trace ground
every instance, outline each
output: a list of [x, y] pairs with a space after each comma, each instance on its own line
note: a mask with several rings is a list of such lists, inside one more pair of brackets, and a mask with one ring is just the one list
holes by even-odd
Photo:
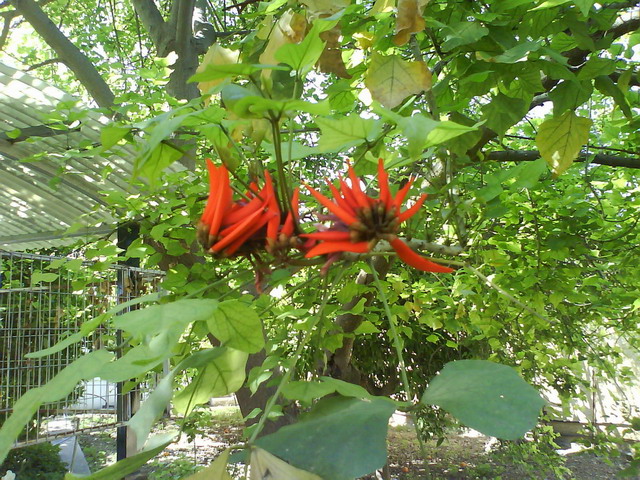
[[[610, 462], [591, 453], [572, 453], [571, 448], [560, 452], [565, 455], [533, 453], [529, 447], [518, 443], [500, 447], [495, 440], [473, 432], [465, 431], [452, 432], [440, 446], [434, 441], [426, 442], [427, 464], [423, 464], [413, 428], [406, 425], [396, 425], [389, 428], [389, 461], [392, 479], [399, 480], [435, 479], [442, 480], [492, 479], [506, 480], [543, 479], [607, 480], [616, 478], [616, 474], [623, 468], [623, 461]], [[193, 432], [209, 425], [215, 425], [207, 435], [194, 434], [191, 441], [185, 436], [148, 464], [136, 476], [136, 480], [170, 480], [183, 478], [194, 472], [199, 467], [208, 465], [223, 449], [242, 440], [241, 415], [236, 407], [226, 406], [204, 411], [197, 422], [185, 427]], [[115, 461], [115, 430], [80, 435], [80, 443], [92, 470], [96, 470]], [[177, 428], [174, 420], [165, 420], [157, 433]]]

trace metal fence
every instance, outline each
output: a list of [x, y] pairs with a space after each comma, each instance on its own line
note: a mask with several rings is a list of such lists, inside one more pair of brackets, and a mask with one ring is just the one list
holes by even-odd
[[[164, 272], [119, 265], [108, 265], [71, 258], [7, 252], [0, 251], [0, 426], [12, 412], [16, 401], [28, 390], [45, 384], [66, 366], [83, 354], [102, 347], [116, 346], [118, 333], [106, 327], [100, 327], [82, 341], [72, 345], [50, 356], [36, 359], [25, 358], [26, 354], [50, 347], [71, 333], [77, 332], [82, 324], [118, 304], [157, 290]], [[93, 379], [78, 386], [71, 395], [60, 401], [43, 405], [19, 438], [16, 447], [64, 436], [121, 425], [131, 414], [130, 402], [131, 392], [121, 395], [122, 387], [99, 379]]]

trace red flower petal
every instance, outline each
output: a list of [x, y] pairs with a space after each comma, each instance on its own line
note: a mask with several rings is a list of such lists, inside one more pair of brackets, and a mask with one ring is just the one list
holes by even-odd
[[397, 217], [399, 224], [407, 220], [417, 213], [422, 206], [427, 197], [427, 194], [422, 194], [418, 200], [413, 206], [401, 213]]
[[350, 232], [336, 231], [332, 231], [328, 230], [330, 231], [317, 232], [305, 234], [301, 234], [300, 237], [313, 239], [317, 240], [332, 241], [349, 241], [351, 237]]
[[308, 258], [325, 254], [337, 252], [346, 252], [365, 253], [369, 251], [369, 242], [360, 242], [338, 241], [336, 242], [324, 242], [317, 245], [310, 249], [304, 256]]
[[414, 177], [410, 177], [408, 181], [397, 193], [394, 199], [394, 204], [398, 213], [406, 196], [414, 181]]
[[350, 213], [355, 215], [355, 210], [352, 206], [342, 195], [338, 188], [333, 185], [327, 178], [325, 180], [329, 187], [332, 193], [334, 199], [338, 205]]
[[426, 258], [421, 256], [411, 249], [408, 245], [398, 238], [397, 237], [390, 242], [391, 245], [397, 253], [400, 259], [407, 264], [419, 270], [431, 272], [444, 273], [449, 273], [454, 271], [453, 269], [443, 266], [431, 261]]
[[229, 245], [248, 231], [256, 232], [254, 231], [258, 230], [254, 228], [257, 220], [262, 214], [262, 210], [258, 210], [244, 220], [225, 229], [220, 235], [224, 237], [210, 248], [211, 250], [217, 252]]
[[213, 215], [213, 212], [215, 208], [215, 196], [214, 192], [218, 192], [218, 181], [219, 177], [217, 174], [217, 169], [210, 159], [206, 159], [206, 165], [208, 170], [209, 180], [209, 194], [206, 206], [201, 218], [201, 221], [208, 226], [210, 226]]
[[388, 175], [384, 168], [384, 163], [381, 157], [378, 162], [378, 180], [380, 192], [379, 193], [379, 197], [380, 199], [389, 210], [392, 205], [392, 201], [388, 181]]
[[218, 182], [217, 189], [214, 193], [215, 199], [213, 214], [210, 229], [210, 234], [216, 236], [222, 224], [223, 218], [231, 203], [233, 193], [230, 186], [229, 177], [229, 173], [225, 166], [221, 165], [217, 170]]
[[351, 187], [355, 198], [359, 206], [363, 208], [369, 207], [371, 203], [370, 199], [362, 190], [360, 184], [360, 179], [356, 175], [353, 168], [350, 164], [348, 168], [349, 177], [351, 180], [352, 185]]
[[269, 212], [264, 212], [263, 214], [254, 225], [249, 228], [245, 233], [240, 236], [225, 249], [223, 253], [228, 256], [232, 255], [253, 235], [264, 226], [274, 214]]
[[356, 223], [357, 221], [356, 217], [348, 212], [344, 209], [335, 203], [330, 201], [329, 199], [315, 190], [311, 187], [305, 184], [305, 185], [312, 195], [323, 205], [333, 213], [341, 220], [345, 223], [348, 224]]
[[359, 206], [353, 191], [341, 177], [339, 181], [340, 183], [342, 195], [344, 199], [349, 205], [354, 212], [356, 211]]

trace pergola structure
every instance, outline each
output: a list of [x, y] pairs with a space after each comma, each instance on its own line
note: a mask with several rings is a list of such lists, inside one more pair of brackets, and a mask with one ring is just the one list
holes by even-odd
[[[95, 112], [84, 112], [72, 123], [60, 121], [61, 117], [81, 111], [78, 99], [30, 75], [0, 63], [0, 184], [0, 249], [15, 251], [56, 247], [73, 241], [73, 237], [85, 236], [89, 238], [114, 232], [117, 221], [105, 209], [101, 211], [100, 206], [106, 203], [100, 191], [109, 190], [136, 193], [129, 181], [132, 175], [135, 150], [128, 146], [111, 148], [108, 156], [100, 155], [101, 148], [92, 148], [100, 145], [100, 129], [109, 119]], [[73, 224], [74, 233], [66, 233]]]

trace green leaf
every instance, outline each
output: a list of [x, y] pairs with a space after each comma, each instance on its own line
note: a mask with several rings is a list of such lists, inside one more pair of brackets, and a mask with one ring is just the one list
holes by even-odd
[[101, 143], [106, 149], [110, 148], [119, 142], [124, 137], [131, 132], [131, 128], [113, 125], [107, 125], [101, 129]]
[[556, 7], [565, 4], [572, 0], [545, 0], [547, 1], [543, 1], [540, 5], [530, 10], [533, 11], [545, 9]]
[[603, 75], [609, 75], [616, 70], [616, 65], [615, 60], [607, 58], [603, 58], [592, 55], [581, 68], [577, 76], [578, 80], [588, 80]]
[[219, 301], [211, 299], [183, 299], [174, 302], [151, 306], [141, 309], [128, 312], [114, 319], [114, 326], [135, 336], [142, 338], [154, 334], [170, 330], [182, 332], [187, 325], [196, 321], [205, 321], [212, 317], [218, 307]]
[[405, 61], [400, 55], [392, 55], [386, 56], [375, 52], [371, 58], [368, 70], [365, 75], [365, 85], [371, 93], [372, 98], [379, 102], [387, 108], [393, 108], [401, 104], [404, 99], [411, 95], [415, 95], [432, 87], [432, 77], [424, 62], [420, 61]]
[[441, 46], [444, 51], [450, 51], [457, 47], [477, 42], [479, 40], [489, 33], [489, 29], [476, 22], [457, 22], [447, 26], [443, 30], [446, 34], [446, 40]]
[[582, 14], [586, 17], [587, 17], [591, 9], [595, 2], [594, 0], [573, 0], [573, 2], [580, 10]]
[[354, 332], [356, 335], [361, 334], [366, 334], [377, 333], [381, 331], [371, 322], [369, 321], [363, 321]]
[[220, 303], [214, 313], [207, 321], [207, 325], [211, 333], [226, 346], [249, 353], [256, 353], [264, 347], [264, 337], [262, 331], [262, 324], [256, 312], [245, 304], [237, 300], [229, 300]]
[[3, 460], [24, 427], [42, 404], [57, 401], [64, 398], [71, 393], [80, 381], [94, 378], [103, 365], [112, 360], [114, 355], [104, 350], [99, 350], [87, 354], [75, 360], [43, 386], [26, 391], [15, 403], [12, 415], [0, 426], [0, 464]]
[[245, 381], [245, 370], [248, 354], [241, 351], [229, 348], [204, 367], [186, 388], [176, 395], [174, 399], [174, 407], [180, 413], [186, 415], [197, 405], [207, 402], [210, 398], [224, 396], [237, 391]]
[[[411, 117], [399, 117], [397, 124], [402, 130], [403, 135], [407, 138], [408, 144], [407, 148], [411, 158], [415, 159], [421, 156], [425, 148], [428, 136], [432, 131], [442, 123], [438, 121], [431, 119], [423, 115], [418, 114]], [[437, 138], [433, 137], [437, 140], [445, 137]]]
[[182, 154], [177, 149], [166, 143], [167, 139], [180, 127], [188, 115], [169, 117], [165, 114], [155, 118], [148, 138], [144, 144], [144, 148], [141, 154], [135, 159], [134, 168], [134, 176], [142, 175], [147, 178], [153, 183], [157, 178], [162, 170], [179, 158]]
[[149, 154], [144, 156], [140, 161], [136, 162], [135, 171], [135, 175], [146, 178], [152, 185], [156, 183], [162, 172], [166, 168], [182, 157], [182, 152], [169, 143], [163, 141], [154, 148]]
[[351, 397], [363, 399], [372, 398], [376, 398], [369, 394], [364, 388], [359, 385], [354, 384], [330, 377], [323, 376], [319, 378], [325, 383], [332, 386], [337, 393], [345, 397]]
[[308, 415], [301, 417], [298, 423], [283, 427], [275, 433], [258, 439], [256, 445], [297, 467], [320, 476], [325, 479], [342, 480], [357, 478], [372, 472], [386, 463], [386, 440], [388, 421], [396, 408], [395, 403], [386, 398], [375, 397], [367, 400], [339, 397], [321, 399]]
[[38, 283], [43, 282], [50, 283], [58, 279], [60, 275], [53, 273], [43, 273], [39, 271], [34, 271], [31, 277], [31, 286], [35, 285]]
[[568, 110], [574, 110], [581, 105], [588, 101], [591, 97], [593, 90], [591, 82], [583, 82], [568, 80], [561, 83], [554, 88], [549, 94], [549, 96], [553, 103], [554, 109], [554, 114], [557, 116]]
[[197, 73], [190, 78], [188, 82], [203, 82], [237, 76], [249, 76], [264, 69], [275, 70], [288, 70], [287, 67], [275, 65], [249, 64], [239, 63], [235, 64], [207, 65], [205, 69], [201, 72]]
[[77, 476], [70, 473], [66, 473], [65, 480], [119, 480], [136, 471], [149, 460], [154, 457], [175, 440], [175, 434], [166, 434], [154, 439], [153, 445], [139, 453], [119, 461], [88, 476]]
[[612, 97], [617, 106], [618, 106], [628, 120], [633, 120], [633, 115], [626, 97], [621, 89], [613, 81], [608, 75], [602, 75], [595, 78], [594, 83], [595, 87], [603, 94]]
[[590, 128], [592, 123], [590, 119], [576, 116], [573, 112], [570, 111], [557, 118], [552, 118], [548, 119], [541, 124], [538, 130], [535, 141], [542, 157], [546, 160], [554, 174], [557, 176], [561, 174], [569, 168], [578, 155], [582, 146], [587, 143]]
[[219, 347], [200, 351], [195, 354], [188, 357], [182, 361], [158, 383], [156, 387], [132, 418], [129, 420], [128, 425], [134, 431], [138, 449], [142, 448], [155, 422], [161, 415], [171, 400], [173, 393], [173, 382], [176, 374], [187, 368], [202, 367], [227, 351], [224, 347]]
[[282, 388], [282, 394], [287, 398], [291, 400], [297, 400], [309, 405], [314, 400], [335, 392], [335, 388], [327, 383], [319, 381], [291, 381]]
[[476, 123], [475, 125], [469, 126], [462, 125], [451, 121], [441, 121], [434, 129], [429, 132], [426, 138], [425, 148], [441, 144], [465, 133], [475, 131], [484, 123], [484, 121]]
[[294, 467], [266, 451], [260, 448], [252, 447], [250, 461], [252, 478], [261, 479], [296, 480], [324, 480], [316, 475]]
[[211, 465], [188, 477], [183, 480], [234, 480], [227, 471], [227, 466], [231, 449], [229, 447], [219, 455]]
[[505, 51], [503, 54], [492, 57], [492, 60], [499, 63], [513, 63], [525, 60], [529, 53], [537, 51], [541, 46], [539, 43], [531, 41], [525, 41]]
[[370, 118], [365, 119], [356, 114], [351, 114], [340, 118], [335, 119], [329, 118], [316, 118], [316, 124], [321, 128], [321, 134], [318, 149], [321, 152], [337, 152], [367, 142], [372, 142], [380, 133], [382, 129], [382, 121]]
[[447, 363], [441, 373], [431, 381], [420, 401], [426, 405], [438, 405], [450, 413], [466, 425], [487, 435], [512, 440], [521, 437], [536, 425], [540, 410], [545, 403], [536, 390], [522, 379], [513, 368], [488, 361], [474, 360], [462, 360]]
[[329, 21], [318, 19], [315, 20], [311, 29], [300, 43], [287, 43], [281, 46], [275, 53], [275, 58], [279, 61], [288, 65], [295, 70], [301, 75], [306, 75], [317, 62], [323, 51], [326, 43], [320, 37], [320, 33], [331, 29], [337, 24], [337, 20]]
[[493, 98], [489, 104], [483, 107], [483, 117], [486, 121], [486, 125], [497, 134], [501, 136], [510, 128], [521, 120], [527, 112], [529, 103], [520, 98], [515, 98], [509, 97], [500, 93]]

